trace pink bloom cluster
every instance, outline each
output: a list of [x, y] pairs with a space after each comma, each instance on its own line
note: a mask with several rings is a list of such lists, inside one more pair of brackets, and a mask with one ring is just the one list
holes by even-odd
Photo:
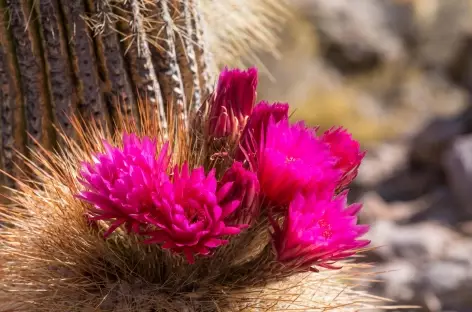
[[123, 149], [115, 148], [104, 142], [105, 153], [96, 155], [93, 164], [83, 163], [81, 183], [87, 188], [77, 196], [92, 204], [94, 208], [90, 210], [90, 220], [115, 220], [105, 234], [105, 238], [124, 223], [128, 232], [148, 236], [147, 243], [162, 243], [164, 248], [185, 254], [189, 262], [194, 262], [194, 254], [208, 255], [211, 249], [227, 243], [226, 236], [238, 234], [242, 225], [230, 225], [225, 221], [240, 205], [241, 201], [238, 196], [231, 196], [234, 182], [223, 183], [218, 189], [214, 169], [206, 175], [202, 167], [190, 171], [186, 164], [181, 170], [175, 166], [172, 180], [167, 173], [169, 159], [166, 144], [156, 159], [157, 143], [147, 138], [140, 140], [134, 135], [124, 134], [123, 139]]
[[159, 152], [156, 143], [148, 138], [139, 139], [133, 135], [125, 135], [123, 148], [112, 147], [105, 142], [105, 153], [96, 155], [93, 163], [84, 163], [81, 174], [85, 189], [78, 196], [91, 204], [91, 218], [97, 220], [114, 220], [106, 236], [122, 225], [130, 232], [146, 236], [146, 243], [160, 243], [163, 247], [185, 255], [190, 263], [194, 261], [194, 255], [211, 255], [212, 250], [228, 242], [230, 238], [263, 218], [269, 218], [274, 249], [277, 259], [288, 266], [308, 269], [314, 266], [334, 268], [333, 263], [351, 255], [370, 242], [360, 239], [369, 227], [357, 224], [357, 215], [361, 204], [348, 205], [346, 189], [355, 177], [364, 155], [358, 143], [343, 128], [333, 128], [319, 135], [317, 128], [309, 128], [302, 122], [291, 124], [288, 116], [289, 104], [261, 102], [255, 105], [257, 78], [256, 68], [245, 71], [225, 69], [220, 76], [216, 91], [210, 100], [210, 112], [208, 120], [208, 145], [215, 140], [237, 140], [236, 147], [227, 154], [230, 166], [215, 174], [215, 169], [200, 167], [191, 170], [185, 163], [182, 168], [176, 166], [170, 176], [168, 148], [165, 144]]

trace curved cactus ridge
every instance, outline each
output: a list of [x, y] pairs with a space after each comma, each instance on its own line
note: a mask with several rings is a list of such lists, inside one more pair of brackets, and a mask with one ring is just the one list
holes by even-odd
[[[14, 188], [14, 179], [8, 178], [17, 174], [16, 150], [26, 155], [39, 144], [48, 148], [64, 146], [54, 129], [59, 128], [72, 138], [76, 135], [70, 121], [70, 115], [79, 114], [85, 122], [93, 121], [111, 129], [118, 113], [136, 117], [139, 124], [140, 109], [148, 110], [155, 115], [164, 134], [175, 133], [168, 125], [187, 124], [188, 115], [194, 113], [212, 90], [216, 71], [220, 65], [235, 65], [242, 56], [250, 56], [255, 49], [274, 50], [275, 30], [286, 11], [282, 0], [228, 0], [224, 1], [200, 0], [0, 0], [0, 108], [0, 170], [8, 173], [0, 177], [0, 183]], [[139, 99], [145, 99], [146, 105], [138, 106]], [[178, 123], [168, 119], [178, 119]]]

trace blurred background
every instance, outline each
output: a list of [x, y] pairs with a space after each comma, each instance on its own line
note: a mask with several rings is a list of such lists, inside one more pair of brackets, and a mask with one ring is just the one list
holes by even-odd
[[364, 209], [361, 219], [373, 226], [369, 235], [377, 249], [367, 254], [366, 261], [377, 262], [376, 271], [384, 272], [375, 276], [381, 283], [374, 283], [373, 293], [395, 299], [398, 303], [421, 305], [423, 311], [472, 312], [472, 21], [472, 0], [292, 0], [293, 13], [283, 27], [278, 58], [268, 54], [258, 56], [267, 68], [266, 74], [261, 76], [258, 98], [291, 103], [294, 119], [304, 119], [325, 129], [335, 125], [341, 125], [349, 129], [368, 152], [351, 193], [352, 200], [364, 202]]

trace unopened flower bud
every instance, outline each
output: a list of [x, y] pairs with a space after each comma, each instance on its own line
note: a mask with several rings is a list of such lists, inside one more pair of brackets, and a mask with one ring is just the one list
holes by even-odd
[[209, 130], [209, 135], [214, 138], [221, 138], [226, 137], [237, 138], [245, 126], [249, 115], [251, 114], [255, 103], [257, 82], [257, 71], [254, 67], [244, 71], [236, 69], [232, 70], [224, 69], [219, 78], [217, 87], [210, 101]]

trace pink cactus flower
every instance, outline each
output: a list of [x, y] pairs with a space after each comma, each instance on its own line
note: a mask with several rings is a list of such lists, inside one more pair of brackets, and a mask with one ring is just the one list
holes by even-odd
[[347, 193], [343, 193], [332, 199], [324, 199], [318, 200], [316, 196], [305, 197], [299, 194], [291, 202], [281, 227], [276, 221], [272, 220], [273, 232], [273, 243], [277, 256], [278, 261], [292, 267], [317, 271], [313, 266], [335, 269], [335, 262], [350, 256], [360, 249], [368, 245], [371, 241], [358, 239], [369, 230], [367, 225], [358, 225], [356, 215], [361, 208], [360, 204], [347, 205]]
[[289, 124], [288, 120], [283, 120], [277, 123], [271, 120], [268, 125], [265, 141], [261, 148], [257, 161], [257, 170], [261, 191], [265, 197], [275, 204], [286, 205], [292, 201], [297, 193], [307, 194], [316, 193], [318, 197], [328, 198], [332, 197], [342, 172], [334, 167], [336, 159], [332, 155], [327, 144], [316, 137], [316, 130], [308, 128], [301, 122], [293, 125]]
[[268, 124], [271, 119], [275, 122], [284, 120], [288, 120], [288, 114], [289, 106], [285, 103], [279, 103], [269, 104], [268, 102], [262, 101], [256, 105], [241, 136], [240, 146], [237, 148], [235, 158], [239, 161], [248, 161], [252, 167], [254, 166], [256, 161], [256, 156], [266, 135]]
[[324, 133], [321, 137], [321, 140], [329, 145], [331, 152], [337, 160], [334, 167], [342, 171], [342, 176], [337, 189], [343, 189], [349, 185], [354, 180], [357, 175], [359, 167], [365, 155], [365, 152], [361, 152], [359, 142], [353, 139], [351, 134], [341, 127], [332, 128]]
[[129, 231], [139, 232], [144, 215], [152, 211], [153, 205], [152, 197], [157, 185], [164, 183], [169, 180], [166, 172], [169, 161], [167, 153], [168, 145], [164, 145], [156, 159], [157, 145], [156, 141], [146, 137], [141, 140], [134, 135], [123, 134], [123, 149], [113, 147], [107, 142], [103, 142], [106, 153], [94, 155], [94, 163], [83, 163], [80, 175], [80, 181], [86, 189], [77, 194], [79, 198], [93, 205], [89, 213], [89, 220], [115, 220], [105, 234], [105, 238], [109, 235], [118, 227], [124, 224]]
[[235, 137], [242, 131], [246, 124], [248, 116], [251, 115], [255, 102], [256, 96], [257, 78], [258, 80], [257, 71], [254, 67], [244, 71], [236, 69], [232, 70], [225, 69], [221, 72], [216, 90], [210, 101], [209, 128], [209, 135], [215, 138], [218, 138], [230, 136]]
[[221, 205], [218, 200], [222, 197], [217, 191], [217, 182], [214, 169], [206, 176], [202, 167], [189, 171], [188, 165], [184, 165], [180, 173], [176, 166], [172, 182], [165, 183], [153, 196], [154, 210], [152, 214], [146, 216], [146, 220], [153, 226], [153, 230], [149, 231], [144, 235], [149, 236], [145, 243], [162, 243], [163, 248], [185, 254], [189, 263], [194, 263], [194, 254], [209, 255], [212, 249], [228, 243], [227, 236], [239, 234], [242, 227], [236, 225], [228, 226], [224, 220], [238, 208], [240, 204], [239, 200], [228, 201]]

